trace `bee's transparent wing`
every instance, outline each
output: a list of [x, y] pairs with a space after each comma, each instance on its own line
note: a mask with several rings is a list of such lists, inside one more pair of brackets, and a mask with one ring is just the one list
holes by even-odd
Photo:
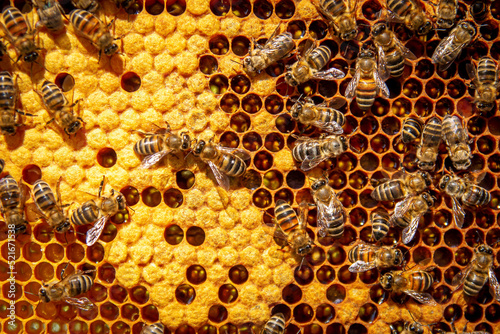
[[312, 78], [321, 80], [325, 80], [332, 81], [343, 78], [345, 77], [345, 73], [340, 70], [336, 68], [333, 67], [329, 69], [324, 71], [319, 71], [315, 73], [312, 77]]
[[[260, 53], [267, 55], [271, 60], [276, 61], [284, 58], [293, 50], [293, 44], [288, 41], [293, 40], [290, 32], [285, 32], [275, 37], [271, 37], [266, 43]], [[281, 49], [283, 45], [290, 45], [290, 43], [292, 47], [284, 54], [279, 57], [276, 57], [277, 51]]]
[[416, 60], [417, 58], [399, 39], [395, 37], [394, 39], [396, 44], [399, 48], [401, 53], [405, 59], [412, 60]]
[[156, 164], [169, 153], [172, 151], [169, 149], [167, 149], [148, 156], [143, 159], [141, 164], [140, 167], [142, 169], [146, 169], [150, 168]]
[[233, 154], [236, 155], [244, 160], [248, 160], [252, 158], [251, 157], [249, 153], [245, 150], [236, 148], [232, 148], [224, 147], [219, 145], [218, 148], [220, 150], [229, 154]]
[[335, 109], [338, 109], [344, 106], [347, 102], [347, 100], [341, 97], [335, 97], [328, 103], [328, 107]]
[[429, 293], [424, 293], [411, 290], [403, 290], [405, 291], [403, 292], [412, 297], [419, 302], [424, 304], [431, 305], [437, 305], [436, 301], [433, 298]]
[[[453, 32], [452, 34], [441, 41], [434, 52], [431, 58], [432, 62], [439, 65], [439, 70], [444, 71], [449, 68], [449, 67], [455, 60], [465, 46], [465, 44], [459, 43], [454, 43], [455, 35]], [[445, 63], [442, 63], [439, 58], [446, 58], [449, 60]]]
[[359, 83], [360, 75], [360, 71], [358, 70], [357, 69], [353, 77], [349, 83], [346, 89], [345, 93], [345, 97], [349, 99], [351, 99], [354, 97], [356, 89]]
[[473, 87], [474, 88], [476, 89], [479, 85], [479, 80], [478, 82], [476, 67], [471, 63], [467, 63], [466, 66], [467, 73], [469, 77], [472, 81]]
[[491, 294], [494, 295], [495, 299], [500, 302], [500, 286], [492, 267], [490, 265], [489, 272], [489, 277]]
[[422, 217], [422, 213], [412, 219], [410, 225], [403, 229], [402, 236], [402, 240], [405, 245], [409, 243], [413, 239], [416, 232], [418, 228], [420, 219]]
[[313, 121], [311, 124], [320, 129], [327, 132], [338, 135], [343, 133], [344, 131], [342, 127], [336, 122], [332, 120], [333, 121], [327, 122]]
[[374, 71], [374, 78], [377, 86], [383, 97], [388, 98], [389, 98], [390, 94], [388, 87], [382, 79], [377, 71]]
[[324, 203], [320, 202], [316, 202], [317, 210], [317, 223], [319, 228], [320, 228], [318, 233], [321, 237], [325, 237], [327, 235], [327, 231], [328, 227], [327, 220], [328, 215], [327, 214], [327, 207]]
[[455, 196], [451, 196], [452, 202], [453, 220], [454, 218], [455, 223], [458, 228], [462, 228], [464, 223], [465, 213], [460, 203]]
[[370, 262], [366, 262], [359, 260], [354, 263], [348, 268], [349, 271], [355, 273], [363, 272], [376, 268], [376, 262], [374, 261]]
[[377, 62], [378, 60], [378, 71], [383, 80], [385, 80], [390, 77], [390, 72], [387, 66], [387, 62], [384, 50], [381, 46], [377, 46], [377, 51], [378, 57]]
[[217, 182], [224, 190], [228, 191], [230, 186], [230, 182], [229, 177], [220, 170], [213, 162], [209, 161], [208, 160], [208, 165], [209, 165], [214, 175]]
[[394, 218], [400, 218], [404, 216], [409, 209], [410, 209], [413, 202], [413, 196], [407, 196], [401, 201], [397, 203], [396, 203], [394, 211], [390, 218], [391, 225], [392, 224], [394, 223]]
[[329, 157], [325, 156], [320, 156], [313, 159], [310, 159], [312, 158], [306, 156], [306, 157], [302, 163], [301, 165], [301, 169], [304, 171], [308, 171], [314, 168]]
[[388, 21], [391, 22], [400, 23], [404, 23], [404, 19], [398, 15], [394, 12], [386, 8], [387, 18]]
[[105, 215], [97, 220], [92, 228], [87, 231], [86, 240], [86, 244], [87, 246], [91, 246], [96, 243], [102, 233], [106, 223], [109, 218], [109, 215]]
[[475, 263], [475, 260], [473, 260], [466, 268], [453, 277], [452, 282], [452, 286], [457, 286], [457, 287], [453, 292], [457, 290], [461, 287], [472, 268], [474, 263]]
[[83, 310], [88, 311], [94, 308], [95, 306], [88, 298], [84, 297], [78, 298], [66, 297], [65, 296], [64, 301], [69, 304], [77, 307]]

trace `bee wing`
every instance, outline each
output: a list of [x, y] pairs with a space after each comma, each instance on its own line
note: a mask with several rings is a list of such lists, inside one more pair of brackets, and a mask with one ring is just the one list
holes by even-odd
[[242, 149], [232, 148], [224, 147], [219, 145], [218, 148], [220, 150], [227, 153], [236, 155], [244, 160], [248, 160], [252, 158], [251, 157], [250, 154], [246, 151]]
[[281, 22], [279, 22], [275, 29], [264, 45], [264, 49], [268, 48], [272, 43], [273, 38], [277, 36], [280, 29]]
[[345, 77], [345, 73], [338, 69], [334, 67], [324, 71], [319, 71], [315, 73], [312, 77], [312, 78], [322, 80], [334, 81], [334, 80], [343, 78]]
[[330, 220], [340, 212], [339, 207], [335, 206], [333, 201], [332, 201], [327, 205], [321, 202], [317, 202], [317, 222], [320, 228], [319, 233], [320, 236], [322, 237], [326, 236], [328, 227], [328, 221]]
[[169, 149], [167, 149], [148, 156], [144, 158], [140, 166], [141, 169], [146, 169], [150, 168], [156, 164], [169, 153], [172, 151]]
[[286, 234], [279, 225], [280, 224], [276, 224], [275, 230], [274, 231], [273, 236], [280, 239], [288, 240], [288, 238]]
[[335, 97], [328, 103], [328, 107], [335, 109], [338, 109], [342, 107], [347, 103], [346, 99], [339, 97]]
[[475, 88], [480, 85], [479, 84], [477, 77], [477, 73], [476, 68], [472, 63], [467, 63], [466, 66], [467, 73], [469, 77], [472, 81], [474, 87], [472, 88]]
[[358, 260], [354, 263], [348, 268], [349, 271], [354, 273], [363, 272], [376, 268], [376, 262], [374, 261], [370, 262], [366, 262]]
[[[295, 145], [302, 144], [300, 143], [306, 142], [312, 139], [308, 138], [310, 137], [304, 136], [299, 136], [295, 142]], [[293, 134], [292, 136], [294, 136]]]
[[23, 210], [26, 202], [27, 200], [30, 196], [30, 191], [28, 187], [24, 185], [22, 178], [23, 177], [21, 177], [18, 184], [19, 184], [20, 192], [20, 206], [21, 210]]
[[500, 301], [500, 286], [492, 267], [490, 265], [489, 272], [490, 290], [492, 290], [492, 295], [494, 295], [496, 300], [499, 301]]
[[417, 58], [399, 39], [395, 37], [394, 36], [394, 40], [396, 44], [399, 48], [401, 53], [405, 59], [414, 60], [418, 59]]
[[88, 298], [84, 297], [78, 298], [66, 297], [65, 296], [64, 301], [69, 304], [77, 307], [83, 310], [88, 311], [94, 308], [95, 306]]
[[390, 22], [400, 23], [404, 23], [404, 19], [398, 15], [394, 12], [386, 8], [386, 10], [387, 20]]
[[220, 170], [213, 162], [209, 161], [208, 160], [208, 165], [209, 165], [218, 183], [224, 190], [228, 191], [230, 186], [230, 181], [228, 176], [221, 171]]
[[472, 268], [474, 263], [475, 263], [475, 260], [473, 260], [465, 269], [465, 270], [460, 271], [458, 274], [453, 277], [452, 281], [452, 285], [458, 287], [452, 292], [454, 292], [459, 289], [464, 282], [466, 277], [467, 277]]
[[96, 243], [102, 233], [105, 226], [106, 221], [109, 219], [109, 214], [98, 219], [92, 228], [88, 230], [86, 237], [86, 244], [87, 246], [91, 246]]
[[390, 77], [390, 73], [387, 67], [387, 63], [384, 50], [381, 46], [377, 46], [378, 59], [378, 70], [380, 75], [384, 80]]
[[275, 61], [285, 58], [293, 49], [293, 47], [288, 50], [288, 52], [287, 52], [280, 57], [276, 59], [276, 51], [280, 49], [287, 41], [292, 39], [292, 36], [290, 32], [286, 32], [284, 33], [279, 35], [275, 37], [270, 37], [268, 41], [266, 43], [261, 51], [261, 53], [266, 55]]
[[377, 86], [383, 97], [388, 98], [389, 98], [390, 94], [388, 87], [382, 79], [377, 71], [374, 71], [374, 78]]
[[403, 292], [412, 297], [419, 302], [424, 304], [431, 305], [437, 305], [437, 304], [433, 298], [429, 293], [424, 293], [411, 290], [403, 290], [405, 291]]
[[304, 171], [308, 171], [314, 168], [323, 161], [327, 159], [329, 157], [324, 156], [320, 156], [313, 159], [310, 159], [312, 158], [306, 156], [306, 157], [302, 163], [301, 165], [301, 169]]
[[327, 122], [313, 121], [311, 124], [321, 129], [321, 130], [329, 132], [333, 134], [341, 134], [345, 131], [343, 129], [337, 122], [333, 121]]
[[394, 211], [390, 218], [391, 225], [393, 223], [394, 218], [399, 218], [403, 216], [410, 208], [413, 202], [413, 197], [411, 196], [407, 196], [401, 201], [397, 203], [396, 203]]
[[[444, 71], [449, 68], [449, 67], [455, 60], [465, 46], [465, 44], [461, 43], [453, 43], [454, 39], [454, 35], [453, 33], [440, 42], [433, 54], [431, 58], [432, 62], [439, 65], [439, 70]], [[448, 61], [445, 63], [440, 62], [439, 58], [448, 58]]]
[[455, 196], [451, 196], [452, 202], [453, 218], [457, 227], [462, 228], [464, 223], [465, 213], [460, 203]]
[[359, 82], [360, 76], [360, 71], [358, 70], [357, 69], [353, 77], [349, 83], [346, 89], [345, 93], [345, 97], [349, 99], [351, 99], [354, 97], [356, 88]]
[[422, 217], [422, 213], [412, 219], [410, 225], [403, 230], [402, 235], [403, 242], [405, 245], [409, 243], [413, 239], [417, 229], [418, 229], [420, 218]]

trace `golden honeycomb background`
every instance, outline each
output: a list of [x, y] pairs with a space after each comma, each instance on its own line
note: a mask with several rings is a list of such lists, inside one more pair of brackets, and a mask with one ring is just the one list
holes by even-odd
[[[347, 117], [346, 131], [353, 149], [305, 175], [290, 157], [295, 134], [316, 131], [296, 124], [286, 112], [300, 93], [308, 94], [317, 102], [342, 96], [351, 76], [333, 83], [307, 82], [293, 91], [282, 82], [285, 65], [296, 61], [296, 54], [252, 78], [237, 64], [248, 54], [252, 39], [261, 42], [273, 32], [277, 24], [291, 32], [300, 50], [310, 41], [330, 47], [333, 57], [329, 64], [345, 71], [353, 67], [359, 47], [369, 37], [369, 26], [376, 21], [382, 4], [376, 0], [360, 1], [357, 8], [360, 41], [342, 43], [325, 32], [326, 25], [310, 1], [188, 0], [161, 1], [147, 1], [138, 15], [129, 14], [108, 1], [101, 2], [100, 18], [115, 19], [112, 31], [119, 39], [121, 54], [98, 59], [97, 50], [69, 27], [54, 35], [41, 28], [39, 35], [44, 67], [15, 64], [5, 55], [0, 67], [18, 74], [19, 108], [38, 117], [26, 117], [16, 136], [0, 139], [0, 157], [6, 161], [5, 171], [31, 185], [41, 177], [53, 187], [62, 175], [62, 200], [73, 208], [96, 195], [104, 174], [108, 187], [125, 193], [130, 211], [117, 214], [109, 221], [99, 242], [89, 248], [84, 243], [87, 226], [62, 235], [54, 235], [47, 224], [30, 216], [29, 232], [16, 239], [16, 327], [8, 326], [8, 277], [6, 227], [1, 221], [0, 232], [2, 298], [0, 302], [1, 333], [139, 333], [144, 325], [159, 321], [175, 334], [255, 333], [272, 313], [283, 312], [288, 320], [287, 334], [337, 334], [390, 333], [389, 323], [401, 332], [404, 321], [412, 321], [407, 308], [419, 322], [449, 331], [452, 319], [461, 330], [468, 320], [468, 329], [500, 334], [500, 305], [494, 301], [486, 285], [478, 297], [467, 304], [461, 292], [452, 293], [451, 278], [471, 261], [474, 247], [485, 240], [491, 246], [500, 236], [497, 219], [500, 207], [500, 150], [496, 143], [500, 130], [500, 119], [495, 110], [480, 116], [471, 104], [474, 91], [467, 89], [465, 63], [487, 55], [498, 61], [500, 57], [499, 21], [500, 3], [492, 3], [487, 18], [480, 22], [479, 36], [446, 72], [437, 72], [429, 57], [446, 31], [416, 38], [402, 25], [395, 25], [397, 35], [419, 58], [407, 67], [402, 78], [387, 80], [391, 100], [377, 99], [371, 111], [361, 111], [354, 102], [342, 108]], [[481, 184], [493, 194], [489, 206], [477, 212], [467, 211], [465, 227], [459, 231], [452, 222], [451, 202], [435, 191], [437, 206], [425, 216], [411, 247], [398, 246], [408, 252], [409, 265], [431, 257], [436, 281], [431, 291], [439, 306], [420, 306], [409, 298], [384, 292], [377, 283], [380, 274], [375, 270], [357, 275], [348, 272], [347, 254], [354, 240], [370, 241], [369, 213], [382, 205], [370, 199], [370, 179], [390, 176], [403, 167], [414, 172], [415, 146], [396, 143], [403, 119], [409, 115], [426, 119], [460, 111], [474, 140], [471, 171], [487, 173]], [[319, 177], [325, 168], [351, 218], [342, 239], [316, 238], [315, 210], [309, 212], [308, 227], [316, 245], [299, 272], [297, 259], [279, 248], [262, 224], [280, 197], [296, 205], [304, 200], [311, 201], [308, 177]], [[134, 130], [150, 131], [168, 121], [173, 131], [187, 131], [195, 138], [215, 138], [225, 146], [244, 148], [251, 152], [248, 176], [234, 182], [229, 193], [217, 188], [207, 166], [192, 156], [170, 155], [160, 165], [148, 170], [139, 170], [140, 160], [133, 152], [133, 145], [141, 137]], [[96, 270], [94, 287], [86, 295], [97, 307], [88, 312], [63, 303], [39, 304], [36, 295], [42, 281], [60, 280], [60, 271], [69, 262], [69, 269]], [[49, 117], [36, 91], [46, 78], [61, 85], [71, 75], [76, 85], [66, 93], [69, 100], [83, 99], [76, 108], [86, 123], [84, 129], [71, 139], [56, 126], [46, 126]], [[471, 19], [467, 10], [473, 1], [459, 1], [459, 17]], [[400, 232], [392, 229], [384, 244], [400, 242]], [[450, 165], [443, 145], [437, 169]], [[13, 1], [18, 8], [26, 8], [24, 1]], [[70, 2], [61, 2], [66, 10], [71, 10]], [[10, 56], [15, 59], [15, 51], [9, 47]]]

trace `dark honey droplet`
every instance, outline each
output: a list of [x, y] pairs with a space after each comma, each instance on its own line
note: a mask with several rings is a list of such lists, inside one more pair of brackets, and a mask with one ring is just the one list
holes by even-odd
[[165, 230], [164, 236], [166, 241], [171, 245], [176, 245], [181, 243], [184, 237], [184, 233], [182, 229], [177, 225], [169, 225]]
[[109, 168], [115, 165], [117, 161], [117, 155], [114, 149], [110, 148], [102, 148], [97, 154], [97, 161], [102, 167]]
[[121, 80], [121, 88], [128, 92], [133, 92], [138, 91], [141, 85], [141, 79], [137, 73], [133, 72], [127, 72], [122, 75]]
[[229, 270], [229, 277], [232, 282], [236, 284], [241, 284], [245, 283], [248, 279], [249, 274], [248, 273], [247, 269], [242, 265], [236, 265]]
[[209, 320], [213, 322], [218, 323], [225, 321], [227, 319], [228, 315], [227, 309], [224, 306], [220, 305], [212, 305], [209, 310], [208, 315]]
[[182, 304], [187, 305], [191, 304], [194, 300], [196, 296], [196, 293], [194, 288], [188, 284], [183, 284], [179, 286], [178, 286], [176, 290], [175, 291], [175, 296], [178, 302]]

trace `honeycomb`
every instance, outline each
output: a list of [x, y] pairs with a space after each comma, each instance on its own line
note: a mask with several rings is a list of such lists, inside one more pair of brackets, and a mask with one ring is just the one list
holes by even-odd
[[[341, 42], [326, 32], [327, 26], [310, 1], [224, 0], [146, 1], [137, 15], [120, 10], [110, 1], [101, 2], [100, 16], [112, 20], [113, 34], [119, 38], [120, 54], [99, 59], [97, 50], [68, 27], [60, 34], [51, 34], [42, 28], [38, 36], [45, 68], [12, 62], [5, 56], [0, 67], [18, 74], [19, 106], [37, 117], [25, 117], [17, 135], [0, 140], [0, 155], [6, 162], [5, 171], [31, 185], [41, 177], [53, 187], [61, 176], [62, 201], [76, 206], [96, 194], [103, 175], [107, 177], [107, 189], [113, 188], [125, 194], [129, 209], [110, 218], [98, 243], [88, 248], [85, 244], [86, 225], [61, 235], [53, 233], [47, 223], [28, 214], [30, 222], [27, 233], [16, 238], [15, 325], [9, 325], [7, 224], [0, 225], [2, 299], [0, 303], [1, 333], [139, 333], [145, 324], [162, 321], [171, 334], [255, 333], [272, 313], [283, 312], [288, 320], [287, 334], [338, 334], [390, 333], [389, 323], [401, 332], [405, 321], [412, 321], [407, 308], [417, 320], [436, 329], [450, 330], [452, 320], [460, 330], [468, 322], [468, 329], [500, 334], [500, 305], [494, 302], [487, 283], [477, 298], [467, 303], [461, 292], [452, 293], [451, 279], [471, 261], [474, 247], [483, 240], [498, 250], [500, 195], [500, 153], [496, 138], [500, 133], [500, 119], [495, 109], [487, 114], [476, 114], [472, 103], [473, 91], [467, 87], [466, 63], [487, 55], [499, 62], [499, 38], [500, 2], [491, 3], [486, 19], [478, 23], [479, 36], [446, 72], [438, 72], [429, 58], [446, 31], [415, 37], [402, 25], [395, 24], [396, 34], [417, 57], [400, 79], [389, 78], [390, 100], [378, 98], [369, 112], [358, 108], [355, 102], [341, 108], [347, 118], [344, 128], [352, 149], [305, 175], [290, 156], [296, 133], [317, 134], [316, 130], [296, 124], [287, 112], [299, 94], [311, 95], [316, 103], [343, 96], [351, 75], [337, 82], [309, 81], [292, 90], [283, 81], [284, 67], [296, 61], [296, 55], [279, 62], [253, 78], [247, 75], [238, 64], [248, 54], [253, 40], [262, 44], [279, 23], [292, 34], [298, 48], [303, 50], [309, 40], [329, 47], [333, 56], [326, 68], [334, 66], [347, 73], [382, 8], [378, 0], [360, 1], [357, 7], [360, 41]], [[459, 112], [474, 139], [471, 171], [486, 173], [481, 185], [493, 194], [488, 207], [476, 212], [468, 211], [462, 231], [453, 225], [450, 199], [432, 190], [437, 199], [435, 208], [426, 214], [411, 245], [398, 247], [405, 251], [410, 266], [430, 257], [436, 283], [430, 291], [439, 306], [422, 306], [405, 296], [388, 293], [379, 286], [377, 269], [358, 274], [348, 272], [347, 252], [356, 240], [371, 241], [370, 212], [380, 207], [392, 210], [394, 205], [372, 201], [370, 178], [390, 177], [401, 168], [415, 172], [415, 146], [404, 146], [396, 140], [405, 116], [414, 116], [424, 120]], [[299, 271], [298, 262], [287, 250], [281, 251], [263, 225], [278, 198], [297, 205], [303, 201], [312, 202], [309, 177], [319, 177], [327, 169], [331, 184], [350, 214], [350, 222], [340, 240], [317, 237], [315, 209], [308, 213], [308, 231], [316, 244]], [[142, 137], [135, 130], [149, 131], [168, 122], [173, 131], [188, 131], [193, 137], [207, 139], [214, 137], [225, 146], [244, 148], [252, 154], [247, 175], [233, 183], [229, 193], [216, 187], [208, 166], [193, 157], [171, 154], [157, 167], [147, 170], [138, 169], [141, 161], [133, 152], [133, 144]], [[95, 284], [85, 295], [98, 307], [86, 312], [64, 303], [39, 303], [37, 295], [41, 282], [59, 280], [62, 269], [69, 263], [67, 273], [77, 270], [94, 270]], [[36, 92], [46, 78], [65, 88], [68, 99], [83, 99], [76, 108], [85, 122], [84, 130], [69, 139], [57, 126], [46, 126], [49, 116]], [[383, 243], [390, 245], [400, 241], [400, 231], [392, 228]], [[473, 1], [459, 1], [458, 17], [468, 19], [468, 8]], [[34, 12], [23, 0], [12, 3], [34, 20]], [[451, 165], [442, 144], [437, 169]], [[68, 13], [72, 4], [60, 1]], [[16, 59], [15, 51], [9, 46], [10, 57]]]

